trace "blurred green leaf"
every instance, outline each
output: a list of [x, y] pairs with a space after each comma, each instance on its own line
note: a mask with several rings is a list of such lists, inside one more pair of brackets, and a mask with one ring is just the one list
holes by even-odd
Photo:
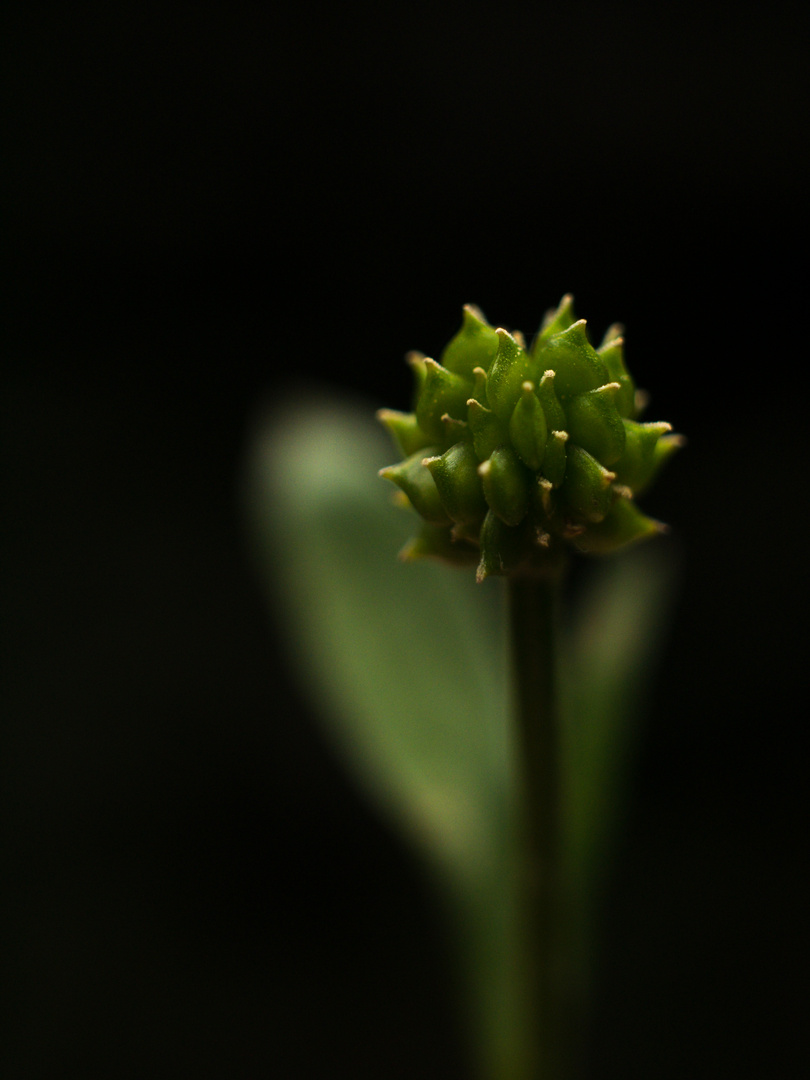
[[395, 815], [435, 863], [456, 869], [476, 865], [494, 830], [502, 828], [508, 769], [504, 628], [498, 587], [477, 589], [472, 575], [426, 561], [404, 564], [396, 556], [412, 530], [413, 516], [392, 503], [389, 488], [376, 472], [396, 455], [369, 410], [332, 402], [314, 405], [309, 401], [268, 425], [256, 438], [252, 467], [253, 520], [262, 540], [260, 551], [274, 594], [279, 598], [305, 691], [313, 696], [336, 742], [380, 805]]
[[520, 1077], [520, 1033], [516, 1030], [513, 970], [515, 953], [513, 789], [509, 759], [507, 663], [503, 591], [496, 580], [477, 587], [473, 573], [426, 561], [401, 563], [396, 556], [413, 530], [413, 515], [395, 505], [378, 469], [397, 458], [388, 438], [374, 420], [371, 406], [306, 398], [259, 420], [251, 445], [245, 484], [252, 533], [270, 593], [288, 633], [302, 688], [312, 699], [351, 771], [378, 805], [420, 850], [439, 880], [461, 956], [461, 979], [474, 1019], [486, 1076]]

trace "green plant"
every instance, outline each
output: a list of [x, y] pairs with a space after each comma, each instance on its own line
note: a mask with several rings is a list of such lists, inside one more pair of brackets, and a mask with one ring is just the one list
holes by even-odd
[[408, 356], [416, 378], [416, 401], [412, 414], [383, 410], [378, 413], [406, 460], [380, 471], [398, 487], [426, 524], [403, 552], [405, 558], [434, 555], [451, 562], [477, 561], [479, 582], [491, 574], [546, 572], [560, 563], [559, 555], [565, 540], [587, 553], [611, 552], [660, 532], [664, 526], [645, 516], [634, 503], [681, 441], [668, 423], [639, 423], [647, 396], [637, 391], [624, 362], [622, 327], [612, 325], [597, 351], [588, 341], [585, 320], [574, 320], [572, 296], [565, 296], [556, 310], [550, 310], [529, 349], [521, 334], [490, 326], [478, 308], [465, 306], [462, 327], [442, 352], [442, 364], [415, 352]]
[[[625, 368], [617, 329], [594, 351], [566, 299], [546, 320], [531, 350], [468, 307], [461, 330], [444, 351], [441, 364], [411, 355], [418, 386], [414, 413], [381, 413], [406, 461], [380, 470], [399, 487], [397, 503], [412, 506], [425, 521], [399, 563], [389, 558], [413, 520], [380, 497], [372, 477], [386, 451], [362, 407], [308, 400], [271, 418], [254, 438], [247, 489], [257, 547], [275, 598], [281, 600], [307, 684], [356, 777], [424, 855], [449, 916], [459, 959], [459, 984], [481, 1078], [520, 1080], [569, 1077], [576, 1071], [576, 1027], [585, 1010], [599, 901], [633, 744], [632, 734], [649, 667], [662, 634], [671, 575], [668, 560], [653, 551], [636, 551], [632, 543], [661, 531], [632, 501], [680, 442], [665, 425], [641, 425], [636, 418], [641, 401]], [[573, 618], [559, 622], [559, 603], [570, 546], [589, 552], [629, 548], [595, 573]], [[440, 563], [478, 564], [478, 588], [469, 573], [448, 572]]]

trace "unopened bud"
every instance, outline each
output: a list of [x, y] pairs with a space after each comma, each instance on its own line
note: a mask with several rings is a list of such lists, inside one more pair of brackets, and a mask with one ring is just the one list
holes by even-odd
[[441, 365], [417, 352], [408, 356], [417, 383], [414, 413], [378, 412], [405, 460], [380, 472], [400, 488], [400, 499], [427, 523], [402, 554], [406, 558], [436, 557], [458, 564], [478, 561], [478, 581], [492, 574], [520, 573], [544, 567], [568, 544], [588, 553], [605, 553], [660, 533], [665, 527], [647, 517], [635, 506], [634, 497], [648, 486], [663, 464], [684, 442], [666, 423], [639, 423], [637, 417], [646, 396], [636, 389], [624, 363], [623, 329], [617, 324], [609, 329], [598, 351], [589, 344], [584, 320], [575, 320], [572, 297], [566, 295], [557, 309], [548, 313], [529, 351], [521, 334], [492, 327], [476, 307], [465, 307], [461, 328], [441, 353]]

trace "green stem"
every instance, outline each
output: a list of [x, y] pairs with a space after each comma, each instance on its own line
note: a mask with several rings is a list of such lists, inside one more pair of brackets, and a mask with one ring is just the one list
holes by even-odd
[[561, 573], [557, 568], [545, 575], [519, 576], [509, 581], [510, 630], [513, 673], [517, 779], [521, 810], [521, 849], [518, 884], [522, 936], [522, 979], [529, 1066], [527, 1080], [567, 1080], [569, 1073], [562, 984], [563, 932], [560, 904], [561, 876], [561, 805], [560, 742], [557, 718], [555, 626]]

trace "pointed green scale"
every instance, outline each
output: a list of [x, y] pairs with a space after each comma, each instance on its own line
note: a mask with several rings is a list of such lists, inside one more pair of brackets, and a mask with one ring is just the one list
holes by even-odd
[[398, 412], [394, 410], [380, 409], [376, 415], [379, 421], [386, 427], [393, 439], [396, 446], [406, 458], [429, 445], [430, 440], [421, 429], [418, 424], [415, 414]]
[[598, 351], [600, 351], [607, 346], [614, 342], [618, 339], [623, 338], [625, 331], [624, 325], [618, 322], [612, 324], [607, 330], [604, 335]]
[[414, 402], [418, 399], [420, 393], [425, 384], [426, 376], [426, 371], [425, 362], [427, 358], [424, 354], [415, 350], [406, 353], [406, 362], [410, 367], [412, 371], [414, 379]]
[[425, 371], [425, 382], [419, 394], [415, 410], [419, 426], [434, 439], [441, 440], [446, 432], [442, 418], [446, 413], [455, 418], [464, 418], [466, 414], [466, 403], [469, 396], [470, 382], [449, 371], [427, 357], [424, 361]]
[[440, 456], [425, 459], [424, 463], [432, 476], [444, 508], [453, 522], [462, 523], [480, 522], [487, 511], [487, 504], [483, 494], [482, 481], [478, 471], [479, 463], [471, 442], [465, 441], [457, 443]]
[[671, 431], [671, 425], [665, 422], [651, 423], [640, 423], [625, 419], [624, 424], [626, 431], [626, 447], [621, 459], [616, 464], [616, 471], [619, 482], [628, 486], [636, 494], [644, 490], [652, 482], [659, 470], [672, 454], [683, 445], [683, 440], [680, 436], [667, 434]]
[[471, 397], [476, 399], [479, 403], [485, 406], [489, 405], [487, 389], [487, 371], [480, 367], [473, 369], [473, 389]]
[[437, 525], [448, 525], [452, 522], [442, 504], [438, 489], [430, 472], [423, 464], [426, 455], [423, 451], [419, 451], [399, 464], [381, 469], [379, 475], [397, 485], [405, 494], [413, 507], [427, 522]]
[[461, 566], [468, 566], [477, 562], [479, 558], [477, 549], [470, 544], [455, 542], [447, 529], [428, 524], [423, 522], [418, 533], [407, 542], [398, 554], [402, 561], [408, 562], [426, 558], [433, 558]]
[[522, 393], [516, 405], [509, 422], [509, 429], [512, 445], [523, 462], [534, 471], [540, 468], [545, 452], [548, 430], [545, 413], [534, 391], [534, 385], [530, 380], [522, 383]]
[[546, 417], [548, 430], [564, 430], [567, 425], [566, 416], [555, 390], [555, 372], [549, 369], [544, 372], [536, 391]]
[[538, 476], [536, 485], [534, 485], [532, 492], [534, 499], [535, 508], [540, 510], [543, 516], [547, 519], [552, 515], [554, 507], [553, 492], [553, 488], [551, 483], [545, 476]]
[[604, 465], [613, 465], [621, 456], [625, 447], [625, 427], [615, 405], [615, 395], [620, 388], [618, 383], [608, 383], [598, 388], [570, 398], [567, 408], [569, 434], [576, 443], [585, 449]]
[[629, 418], [637, 421], [649, 405], [650, 395], [646, 390], [636, 388], [634, 400], [634, 415]]
[[671, 425], [667, 423], [640, 423], [626, 419], [622, 421], [626, 434], [626, 444], [624, 452], [615, 469], [618, 481], [635, 491], [643, 487], [655, 469], [655, 449], [661, 436], [671, 431]]
[[556, 334], [566, 330], [574, 323], [575, 319], [573, 308], [573, 298], [572, 294], [565, 294], [556, 309], [550, 309], [546, 312], [540, 329], [532, 347], [532, 356], [536, 358], [547, 341]]
[[489, 511], [486, 516], [482, 525], [479, 541], [480, 545], [480, 559], [476, 576], [478, 583], [493, 575], [504, 575], [515, 569], [525, 560], [529, 546], [526, 542], [526, 536], [523, 529], [509, 527], [494, 511]]
[[462, 326], [445, 348], [441, 356], [441, 362], [447, 369], [465, 378], [472, 378], [475, 367], [480, 367], [486, 370], [490, 367], [498, 348], [498, 339], [495, 329], [488, 324], [482, 312], [473, 305], [465, 305]]
[[666, 528], [663, 524], [648, 517], [631, 500], [618, 497], [602, 522], [592, 525], [575, 539], [575, 546], [585, 553], [594, 554], [609, 553], [665, 532]]
[[456, 522], [450, 531], [451, 538], [455, 541], [466, 541], [473, 544], [477, 547], [479, 543], [479, 538], [482, 522], [479, 518], [476, 522]]
[[444, 436], [442, 440], [442, 448], [448, 448], [461, 440], [465, 440], [469, 441], [469, 432], [467, 422], [450, 416], [446, 412], [442, 417], [442, 422], [444, 430]]
[[516, 526], [523, 520], [528, 509], [529, 495], [529, 475], [512, 448], [508, 446], [501, 446], [484, 462], [478, 468], [483, 481], [483, 491], [489, 506], [508, 526]]
[[594, 523], [602, 521], [616, 497], [611, 485], [616, 475], [606, 469], [586, 450], [574, 443], [568, 442], [565, 479], [560, 489], [560, 494], [564, 507], [578, 523]]
[[543, 364], [555, 371], [555, 390], [562, 399], [594, 389], [609, 381], [607, 368], [588, 341], [585, 320], [580, 320], [571, 325], [568, 329], [551, 337], [546, 344], [541, 356]]
[[533, 366], [530, 356], [509, 332], [503, 329], [497, 329], [499, 341], [498, 350], [488, 374], [487, 390], [490, 406], [500, 419], [508, 421], [520, 395], [523, 382], [531, 378]]
[[476, 399], [469, 399], [467, 403], [468, 409], [468, 427], [472, 434], [473, 445], [479, 461], [483, 461], [490, 457], [494, 450], [508, 441], [508, 430], [506, 424], [502, 423], [492, 411], [482, 405]]
[[624, 340], [619, 334], [610, 338], [606, 337], [598, 351], [599, 356], [607, 368], [610, 380], [619, 384], [615, 399], [617, 409], [621, 418], [634, 418], [636, 414], [635, 397], [635, 384], [626, 367], [624, 359]]
[[564, 480], [567, 456], [566, 451], [566, 446], [569, 436], [567, 431], [554, 431], [550, 433], [547, 443], [543, 466], [543, 473], [545, 477], [551, 484], [553, 488], [559, 488]]
[[656, 445], [654, 455], [655, 464], [651, 474], [643, 484], [641, 489], [646, 489], [657, 476], [659, 471], [675, 452], [685, 446], [687, 441], [684, 437], [678, 434], [666, 434], [661, 437]]

